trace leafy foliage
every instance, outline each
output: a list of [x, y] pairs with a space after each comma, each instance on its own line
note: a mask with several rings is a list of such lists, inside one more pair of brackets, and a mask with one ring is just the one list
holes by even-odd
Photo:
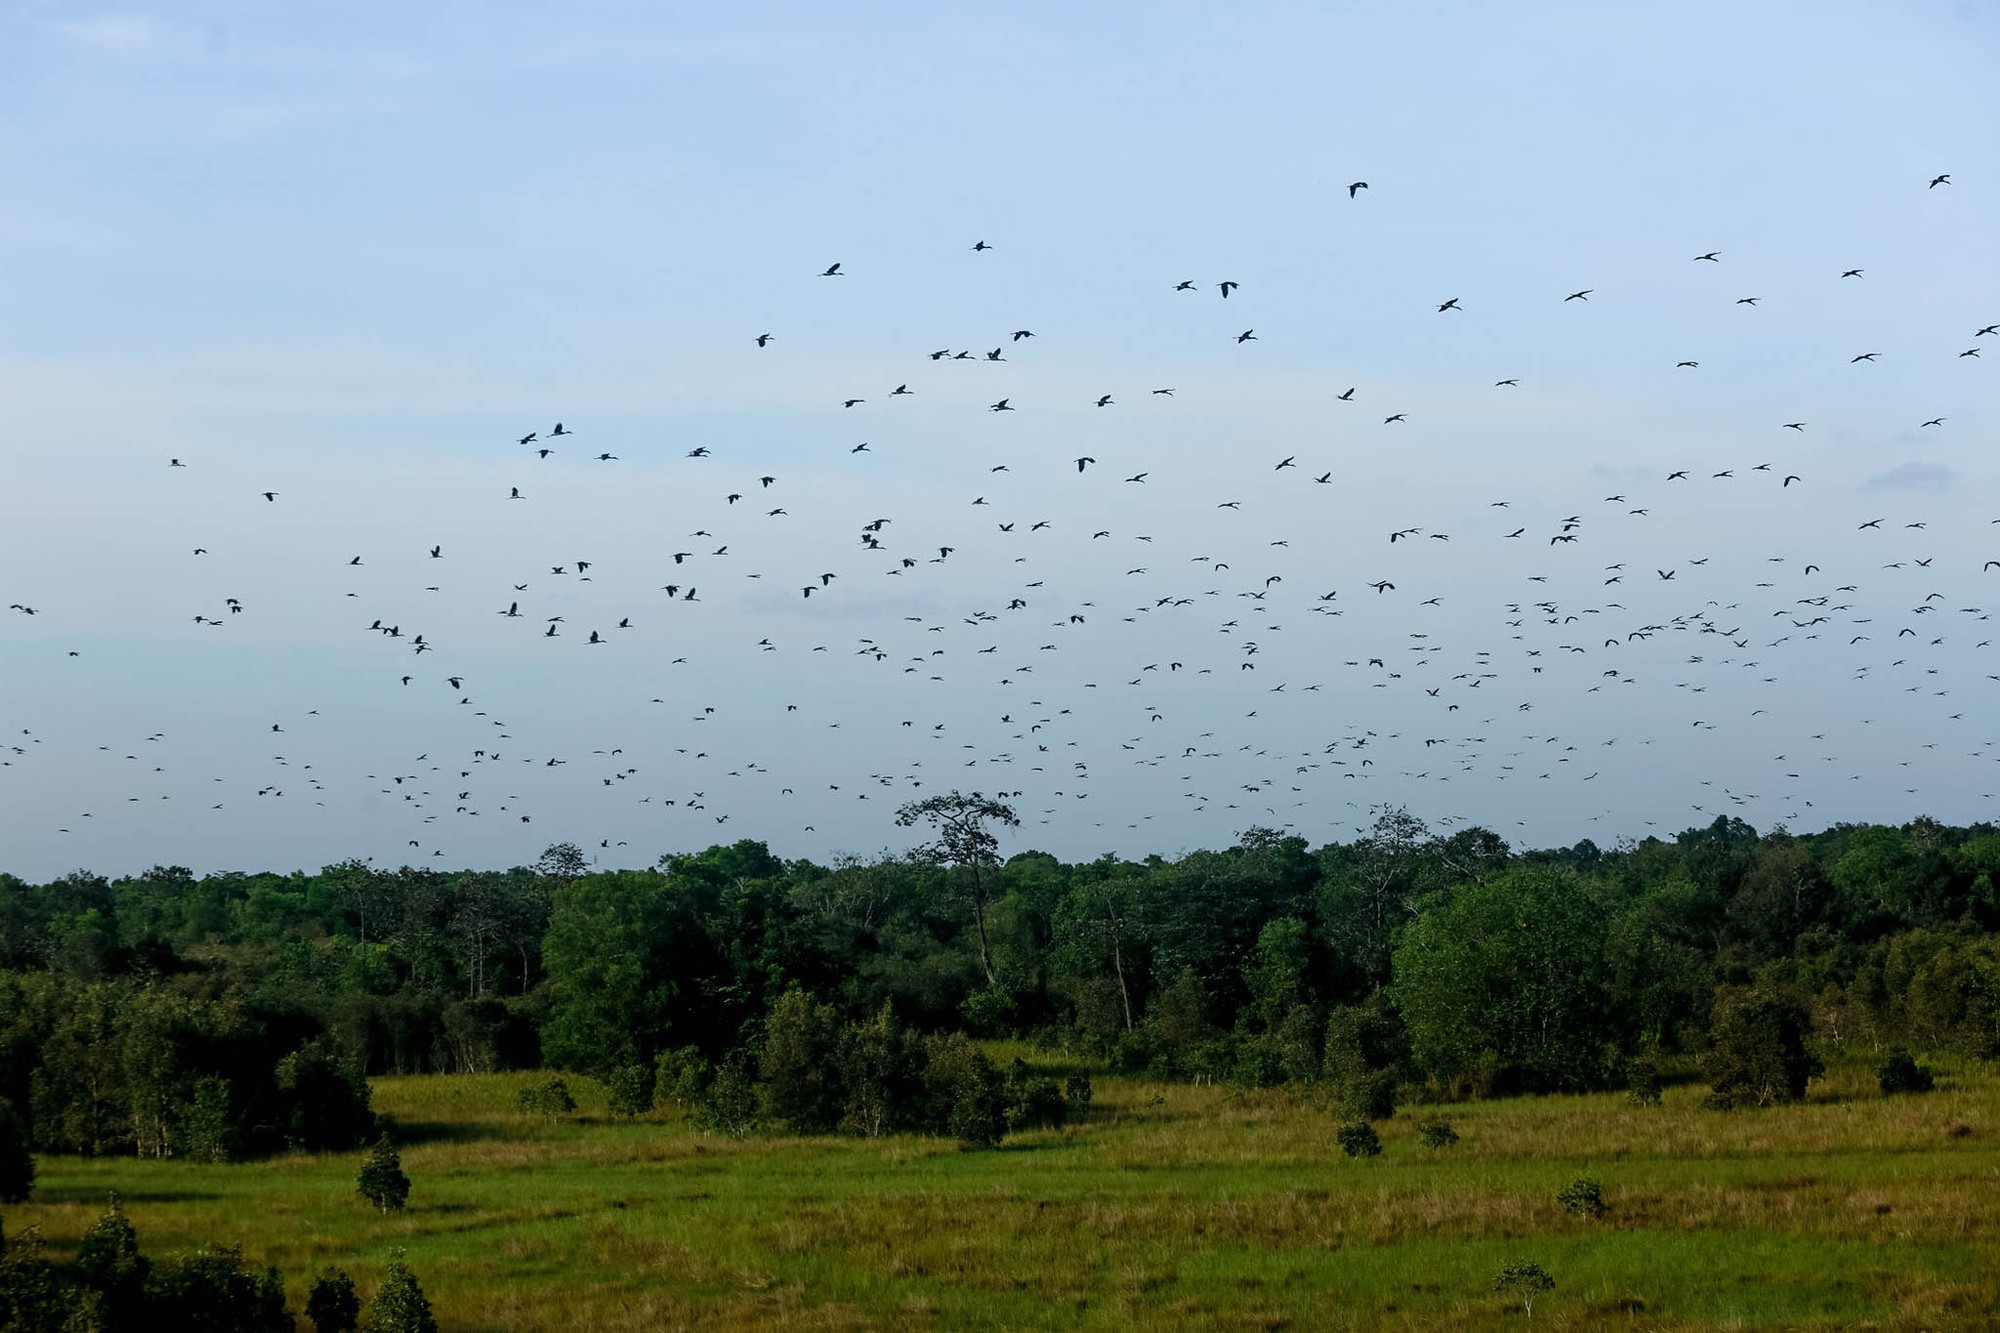
[[419, 1282], [398, 1251], [387, 1266], [383, 1280], [369, 1306], [367, 1327], [370, 1333], [438, 1333], [438, 1324]]
[[1600, 1185], [1594, 1178], [1580, 1177], [1567, 1186], [1555, 1196], [1563, 1210], [1572, 1215], [1586, 1217], [1594, 1220], [1602, 1217], [1607, 1212]]
[[[374, 1133], [365, 1079], [372, 1073], [533, 1068], [600, 1079], [616, 1114], [640, 1114], [651, 1096], [743, 1133], [757, 1121], [793, 1133], [952, 1132], [926, 1085], [930, 1039], [947, 1033], [1036, 1039], [1158, 1077], [1309, 1088], [1344, 1119], [1385, 1118], [1410, 1084], [1450, 1096], [1627, 1085], [1649, 1102], [1648, 1060], [1703, 1061], [1718, 1105], [1757, 1104], [1799, 1095], [1814, 1066], [1804, 1033], [1831, 1048], [2000, 1055], [2000, 829], [1916, 822], [1763, 835], [1727, 816], [1663, 840], [1518, 851], [1482, 828], [1436, 832], [1405, 810], [1383, 807], [1353, 841], [1313, 849], [1299, 836], [1252, 827], [1227, 849], [1069, 865], [1034, 850], [1002, 860], [999, 840], [1018, 818], [1000, 797], [950, 792], [902, 808], [927, 839], [909, 854], [824, 866], [781, 860], [752, 840], [662, 857], [652, 870], [597, 871], [574, 845], [556, 844], [532, 866], [455, 873], [342, 862], [314, 873], [197, 875], [168, 865], [114, 881], [80, 871], [39, 886], [0, 874], [0, 1088], [37, 1152], [214, 1160], [280, 1151], [353, 1148]], [[1055, 1104], [1041, 1088], [1002, 1091], [1001, 1120], [1051, 1124]], [[1793, 996], [1774, 1010], [1743, 995]], [[1059, 1088], [1071, 1117], [1084, 1100]]]
[[628, 1118], [639, 1116], [651, 1110], [655, 1101], [655, 1070], [646, 1064], [638, 1063], [615, 1069], [605, 1081], [608, 1109], [615, 1115]]
[[1934, 1076], [1929, 1068], [1919, 1065], [1906, 1048], [1898, 1047], [1891, 1051], [1885, 1061], [1876, 1071], [1879, 1086], [1884, 1095], [1928, 1093], [1934, 1088]]
[[1510, 1294], [1521, 1301], [1525, 1313], [1531, 1317], [1534, 1303], [1539, 1296], [1555, 1287], [1555, 1280], [1539, 1263], [1528, 1261], [1516, 1261], [1501, 1271], [1493, 1283], [1493, 1290]]
[[1711, 1105], [1725, 1107], [1739, 1105], [1764, 1106], [1803, 1099], [1809, 1080], [1822, 1072], [1823, 1066], [1806, 1044], [1812, 1022], [1803, 1005], [1794, 997], [1764, 988], [1732, 987], [1717, 995], [1710, 1048], [1704, 1060], [1704, 1071], [1712, 1086]]
[[314, 1327], [315, 1333], [351, 1333], [358, 1328], [362, 1308], [352, 1279], [344, 1270], [328, 1269], [316, 1275], [308, 1292], [304, 1313]]
[[1363, 1120], [1341, 1126], [1337, 1132], [1337, 1141], [1345, 1154], [1351, 1158], [1371, 1157], [1380, 1155], [1382, 1149], [1379, 1135], [1372, 1125]]
[[373, 1145], [357, 1178], [357, 1191], [380, 1211], [385, 1212], [404, 1209], [412, 1186], [410, 1180], [401, 1169], [400, 1156], [386, 1132]]
[[1460, 1140], [1460, 1135], [1448, 1117], [1432, 1116], [1420, 1122], [1418, 1126], [1419, 1137], [1426, 1147], [1441, 1149], [1455, 1146]]
[[541, 1115], [551, 1120], [576, 1113], [577, 1105], [565, 1079], [553, 1077], [521, 1088], [517, 1096], [517, 1107], [524, 1113]]

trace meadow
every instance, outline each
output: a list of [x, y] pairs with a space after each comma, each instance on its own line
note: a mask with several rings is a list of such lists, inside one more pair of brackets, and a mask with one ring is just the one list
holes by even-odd
[[[394, 1248], [402, 1248], [448, 1330], [1011, 1328], [1843, 1328], [1992, 1327], [2000, 1295], [2000, 1079], [1980, 1065], [1942, 1066], [1935, 1093], [1884, 1099], [1867, 1067], [1835, 1066], [1801, 1105], [1758, 1111], [1706, 1111], [1699, 1084], [1669, 1085], [1661, 1106], [1635, 1107], [1621, 1094], [1535, 1097], [1405, 1109], [1380, 1125], [1381, 1155], [1350, 1160], [1335, 1142], [1336, 1119], [1307, 1095], [1128, 1080], [1099, 1073], [1089, 1116], [1062, 1129], [1014, 1135], [992, 1152], [930, 1139], [731, 1137], [704, 1131], [672, 1107], [629, 1121], [609, 1117], [598, 1087], [576, 1079], [577, 1115], [554, 1122], [516, 1109], [527, 1074], [376, 1078], [374, 1106], [394, 1119], [414, 1188], [407, 1211], [379, 1215], [354, 1193], [361, 1154], [291, 1155], [231, 1165], [44, 1156], [35, 1201], [6, 1211], [8, 1235], [36, 1225], [62, 1258], [115, 1189], [153, 1256], [205, 1242], [241, 1244], [247, 1259], [283, 1270], [295, 1310], [315, 1269], [342, 1266], [369, 1292]], [[1495, 1275], [1518, 1259], [1539, 1263], [1557, 1282], [1532, 1308], [1492, 1290]], [[1597, 1221], [1565, 1211], [1555, 1196], [1581, 1175], [1600, 1181], [1607, 1212]], [[1450, 1116], [1461, 1137], [1454, 1147], [1425, 1147], [1416, 1125], [1435, 1110]]]

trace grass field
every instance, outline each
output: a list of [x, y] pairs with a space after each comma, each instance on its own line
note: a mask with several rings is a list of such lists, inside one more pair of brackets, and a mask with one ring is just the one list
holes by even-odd
[[[735, 1139], [704, 1133], [669, 1110], [630, 1123], [611, 1120], [595, 1087], [577, 1080], [578, 1117], [552, 1124], [514, 1110], [526, 1074], [377, 1079], [374, 1104], [397, 1119], [414, 1188], [407, 1212], [380, 1216], [353, 1192], [360, 1156], [288, 1157], [230, 1166], [44, 1157], [35, 1203], [6, 1210], [8, 1235], [38, 1224], [61, 1258], [116, 1189], [152, 1255], [207, 1241], [242, 1244], [248, 1258], [282, 1268], [296, 1309], [314, 1269], [339, 1264], [370, 1292], [391, 1249], [402, 1246], [447, 1329], [976, 1328], [1995, 1327], [2000, 1318], [2000, 1077], [1972, 1067], [1942, 1071], [1937, 1093], [1884, 1100], [1866, 1070], [1835, 1069], [1803, 1106], [1758, 1112], [1705, 1112], [1699, 1086], [1669, 1087], [1662, 1107], [1632, 1108], [1619, 1096], [1539, 1098], [1448, 1106], [1462, 1142], [1436, 1151], [1418, 1141], [1416, 1107], [1381, 1125], [1382, 1155], [1353, 1161], [1339, 1153], [1330, 1116], [1301, 1097], [1098, 1078], [1096, 1104], [1083, 1124], [1017, 1136], [990, 1153], [925, 1139]], [[1490, 1285], [1514, 1259], [1538, 1261], [1558, 1282], [1527, 1315]], [[1600, 1180], [1609, 1213], [1596, 1222], [1566, 1214], [1554, 1195], [1584, 1174]]]

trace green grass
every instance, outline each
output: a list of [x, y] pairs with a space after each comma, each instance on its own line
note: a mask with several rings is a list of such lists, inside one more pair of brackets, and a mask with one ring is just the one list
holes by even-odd
[[[630, 1123], [607, 1118], [601, 1089], [576, 1079], [577, 1118], [554, 1124], [514, 1109], [529, 1074], [376, 1079], [374, 1104], [399, 1122], [413, 1193], [405, 1213], [377, 1215], [353, 1191], [361, 1155], [283, 1158], [229, 1166], [44, 1157], [35, 1203], [7, 1210], [8, 1235], [37, 1224], [61, 1257], [117, 1189], [150, 1254], [219, 1241], [284, 1270], [296, 1306], [314, 1269], [339, 1264], [371, 1291], [392, 1248], [402, 1247], [448, 1329], [968, 1328], [1875, 1327], [1990, 1327], [2000, 1293], [2000, 1077], [1970, 1067], [1949, 1072], [1930, 1096], [1882, 1099], [1866, 1070], [1837, 1070], [1802, 1106], [1758, 1112], [1704, 1112], [1699, 1087], [1670, 1087], [1660, 1108], [1630, 1108], [1621, 1096], [1533, 1098], [1445, 1107], [1464, 1137], [1453, 1149], [1423, 1148], [1412, 1107], [1382, 1125], [1383, 1155], [1353, 1162], [1338, 1151], [1331, 1115], [1300, 1097], [1097, 1078], [1097, 1104], [1082, 1125], [1013, 1137], [997, 1152], [967, 1152], [931, 1139], [735, 1139], [703, 1133], [670, 1110]], [[1511, 1260], [1534, 1259], [1557, 1278], [1529, 1319], [1489, 1286]], [[1601, 1181], [1609, 1213], [1597, 1222], [1566, 1215], [1554, 1195], [1581, 1174]]]

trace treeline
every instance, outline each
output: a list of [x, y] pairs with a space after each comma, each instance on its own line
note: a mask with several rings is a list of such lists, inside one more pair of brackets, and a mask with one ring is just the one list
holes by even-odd
[[[1948, 1051], [1985, 1059], [2000, 1055], [2000, 829], [1916, 822], [1762, 834], [1729, 817], [1666, 839], [1518, 852], [1489, 829], [1434, 830], [1401, 809], [1384, 809], [1355, 841], [1312, 848], [1304, 839], [1253, 828], [1226, 850], [1070, 863], [1030, 850], [1002, 860], [996, 848], [1013, 815], [999, 802], [954, 793], [904, 810], [936, 836], [910, 853], [825, 865], [779, 859], [754, 840], [663, 858], [654, 870], [593, 871], [574, 846], [553, 846], [536, 865], [496, 873], [381, 870], [353, 860], [312, 874], [195, 876], [173, 867], [112, 881], [80, 872], [38, 886], [0, 875], [0, 1090], [43, 1150], [218, 1155], [359, 1142], [367, 1133], [366, 1074], [545, 1067], [671, 1091], [679, 1080], [741, 1081], [762, 1119], [810, 1130], [935, 1127], [945, 1096], [922, 1091], [925, 1044], [951, 1034], [1021, 1037], [1162, 1077], [1330, 1084], [1365, 1103], [1370, 1088], [1419, 1083], [1451, 1095], [1601, 1087], [1627, 1079], [1634, 1062], [1708, 1053], [1719, 1015], [1757, 1012], [1827, 1052]], [[885, 1022], [908, 1053], [876, 1118], [862, 1050]], [[773, 1088], [785, 1041], [802, 1043], [826, 1087], [801, 1101]]]

